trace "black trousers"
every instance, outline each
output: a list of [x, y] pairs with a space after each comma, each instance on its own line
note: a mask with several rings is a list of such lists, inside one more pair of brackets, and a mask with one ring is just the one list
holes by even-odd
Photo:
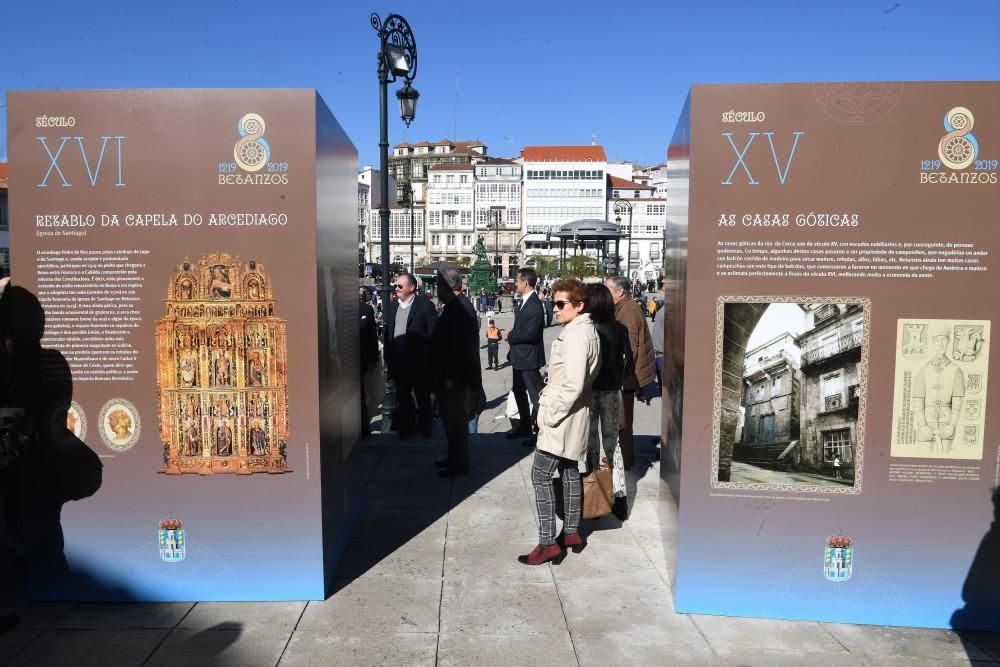
[[[520, 424], [519, 429], [523, 431], [537, 431], [536, 420], [538, 409], [538, 400], [543, 384], [542, 375], [538, 369], [519, 370], [515, 369], [513, 373], [513, 382], [512, 389], [518, 409]], [[530, 395], [532, 407], [529, 414], [528, 399]]]
[[395, 378], [397, 407], [394, 426], [399, 433], [409, 435], [416, 432], [427, 433], [431, 431], [432, 415], [432, 407], [428, 379]]
[[499, 367], [498, 357], [499, 341], [488, 341], [487, 347], [488, 357], [488, 366], [493, 367]]
[[463, 385], [453, 385], [452, 387], [443, 389], [438, 397], [441, 421], [445, 431], [448, 448], [448, 466], [450, 470], [457, 472], [466, 472], [469, 468], [469, 418], [466, 412], [466, 397], [470, 389]]

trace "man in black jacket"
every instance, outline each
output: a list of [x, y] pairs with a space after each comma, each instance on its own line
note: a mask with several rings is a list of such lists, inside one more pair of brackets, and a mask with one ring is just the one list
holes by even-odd
[[434, 462], [442, 469], [439, 474], [444, 477], [466, 474], [469, 468], [469, 423], [477, 408], [477, 400], [482, 391], [482, 382], [479, 356], [477, 319], [475, 309], [466, 297], [462, 295], [462, 278], [457, 268], [449, 267], [442, 270], [437, 279], [438, 297], [445, 305], [431, 340], [430, 352], [437, 384], [435, 391], [438, 399], [440, 416], [445, 430], [448, 446], [448, 457]]
[[378, 337], [376, 320], [374, 310], [366, 300], [367, 292], [365, 292], [359, 305], [359, 335], [361, 370], [360, 377], [362, 437], [371, 437], [371, 415], [368, 410], [368, 399], [365, 388], [365, 379], [367, 374], [377, 367], [378, 359]]
[[[519, 414], [519, 428], [505, 435], [509, 439], [529, 436], [521, 445], [534, 447], [539, 394], [543, 385], [540, 369], [546, 364], [543, 338], [544, 320], [544, 310], [536, 291], [537, 273], [529, 267], [518, 270], [515, 287], [517, 294], [521, 296], [521, 307], [516, 311], [514, 325], [506, 337], [510, 347], [510, 361], [513, 368], [513, 382], [512, 387]], [[528, 401], [529, 395], [532, 407], [529, 412]]]
[[397, 298], [387, 305], [385, 319], [385, 357], [390, 377], [395, 381], [397, 405], [394, 425], [401, 439], [412, 437], [418, 429], [424, 437], [430, 437], [432, 420], [429, 377], [428, 344], [437, 322], [437, 315], [433, 304], [416, 293], [417, 282], [414, 276], [405, 272], [396, 277], [394, 287]]

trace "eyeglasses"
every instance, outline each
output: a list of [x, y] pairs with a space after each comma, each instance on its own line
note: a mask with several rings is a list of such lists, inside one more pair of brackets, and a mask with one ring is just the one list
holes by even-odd
[[393, 286], [395, 290], [400, 290], [404, 288], [404, 285], [398, 284], [394, 284], [394, 286]]
[[559, 310], [563, 309], [566, 305], [573, 304], [578, 304], [582, 302], [566, 301], [558, 300], [553, 302], [554, 307]]

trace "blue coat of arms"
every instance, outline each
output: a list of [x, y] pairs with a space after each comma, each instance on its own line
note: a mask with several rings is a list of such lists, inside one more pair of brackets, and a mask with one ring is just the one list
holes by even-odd
[[158, 534], [160, 554], [161, 559], [166, 562], [178, 562], [184, 560], [186, 553], [185, 532], [183, 528], [183, 522], [172, 515], [160, 521]]
[[831, 581], [838, 582], [848, 581], [852, 577], [854, 551], [853, 542], [851, 538], [839, 532], [837, 534], [827, 538], [824, 552], [823, 571], [825, 578]]

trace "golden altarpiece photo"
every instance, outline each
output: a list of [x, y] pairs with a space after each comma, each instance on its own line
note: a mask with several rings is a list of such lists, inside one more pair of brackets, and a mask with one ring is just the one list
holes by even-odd
[[185, 260], [174, 273], [167, 294], [165, 315], [156, 325], [157, 372], [160, 438], [164, 450], [161, 474], [276, 473], [290, 472], [287, 460], [288, 427], [287, 404], [287, 346], [286, 321], [274, 316], [275, 302], [269, 277], [261, 264], [222, 253], [203, 256], [196, 264]]

